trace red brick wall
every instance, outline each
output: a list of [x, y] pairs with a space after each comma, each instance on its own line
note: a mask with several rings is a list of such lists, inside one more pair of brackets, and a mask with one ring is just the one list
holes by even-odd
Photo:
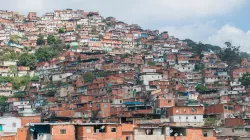
[[[204, 114], [204, 111], [203, 106], [186, 106], [182, 107], [171, 107], [169, 110], [169, 115], [182, 114]], [[191, 109], [193, 108], [197, 109], [194, 111]], [[178, 112], [176, 111], [177, 109], [178, 111]]]
[[[209, 114], [207, 115], [212, 114], [218, 114], [227, 113], [231, 113], [234, 111], [232, 110], [228, 110], [224, 109], [224, 106], [228, 106], [230, 105], [222, 104], [215, 104], [217, 105], [212, 105], [206, 108], [206, 114]], [[231, 107], [233, 107], [232, 105]]]
[[244, 120], [239, 118], [226, 118], [225, 120], [225, 124], [227, 127], [236, 126], [243, 126], [244, 124]]
[[21, 120], [21, 124], [22, 128], [24, 126], [26, 126], [26, 124], [31, 123], [40, 123], [41, 121], [41, 117], [39, 116], [32, 116], [28, 117], [30, 116], [27, 116], [23, 117], [19, 117]]
[[[184, 138], [186, 140], [216, 140], [216, 137], [203, 137], [202, 130], [203, 129], [197, 129], [199, 128], [195, 129], [197, 128], [193, 128], [191, 129], [187, 129], [186, 133], [186, 137], [185, 135]], [[166, 140], [182, 140], [182, 137], [178, 136], [179, 137], [166, 137]]]
[[224, 105], [222, 104], [215, 104], [217, 105], [212, 105], [206, 108], [206, 114], [209, 114], [207, 115], [212, 114], [217, 114], [224, 113]]
[[166, 107], [171, 107], [175, 105], [175, 101], [176, 100], [172, 99], [158, 98], [157, 101], [157, 107], [161, 108]]
[[[55, 140], [74, 140], [75, 138], [75, 129], [74, 125], [53, 125], [52, 127], [51, 125], [52, 139]], [[66, 134], [61, 134], [60, 131], [62, 129], [66, 129]]]
[[[82, 140], [80, 139], [86, 138], [95, 140], [110, 139], [118, 139], [122, 137], [122, 130], [120, 125], [105, 125], [106, 127], [106, 132], [104, 133], [94, 133], [94, 127], [92, 126], [78, 126], [77, 129], [78, 135], [77, 139]], [[111, 132], [111, 128], [116, 128], [116, 132]], [[87, 129], [90, 129], [90, 132], [88, 133], [87, 134]]]

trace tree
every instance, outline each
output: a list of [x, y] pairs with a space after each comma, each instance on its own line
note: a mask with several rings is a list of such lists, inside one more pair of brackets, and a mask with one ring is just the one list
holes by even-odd
[[32, 76], [30, 80], [33, 81], [39, 81], [39, 76], [33, 76], [33, 78]]
[[198, 85], [197, 85], [195, 89], [196, 89], [197, 92], [202, 92], [207, 91], [207, 87], [203, 86], [205, 85], [200, 84]]
[[65, 32], [64, 28], [59, 28], [59, 32], [58, 30], [59, 33], [64, 33]]
[[43, 46], [36, 50], [35, 55], [38, 61], [47, 61], [51, 59], [52, 58], [56, 57], [58, 55], [58, 51], [54, 50], [47, 46]]
[[95, 28], [93, 25], [91, 32], [92, 34], [96, 34], [97, 32], [96, 26]]
[[2, 105], [6, 102], [7, 98], [6, 96], [0, 96], [0, 105]]
[[11, 35], [10, 37], [10, 41], [15, 44], [18, 44], [19, 43], [18, 38], [19, 37], [15, 35]]
[[105, 37], [101, 34], [99, 34], [99, 39], [103, 39]]
[[243, 76], [238, 80], [240, 81], [242, 85], [247, 86], [249, 86], [250, 84], [250, 73], [247, 73], [243, 74]]
[[250, 54], [249, 54], [245, 52], [240, 52], [240, 56], [243, 60], [243, 58], [247, 58], [249, 62], [250, 60]]
[[157, 64], [153, 61], [149, 61], [148, 64], [150, 66], [155, 66]]
[[205, 67], [205, 65], [203, 64], [195, 64], [195, 69], [196, 71], [200, 71], [204, 69]]
[[226, 47], [219, 51], [219, 53], [217, 54], [220, 58], [220, 59], [225, 62], [230, 66], [228, 67], [234, 66], [238, 64], [240, 64], [241, 60], [240, 53], [239, 54], [240, 46], [234, 46], [229, 42], [225, 42]]
[[24, 53], [22, 54], [20, 55], [22, 56], [20, 56], [18, 64], [22, 66], [25, 66], [30, 67], [31, 70], [34, 70], [35, 69], [36, 61], [36, 56], [32, 54]]
[[37, 41], [37, 45], [45, 45], [45, 41], [43, 36], [41, 35], [39, 35]]
[[127, 58], [131, 56], [132, 55], [128, 53], [124, 53], [126, 54], [122, 54], [121, 57], [120, 55], [121, 59]]
[[57, 92], [55, 91], [57, 90], [51, 90], [47, 92], [47, 96], [50, 97], [54, 97]]
[[10, 68], [9, 73], [16, 75], [18, 74], [17, 66], [16, 65], [12, 65], [8, 68]]
[[15, 90], [18, 90], [22, 87], [26, 87], [27, 85], [30, 81], [30, 76], [26, 75], [25, 76], [17, 77], [13, 77], [12, 81], [13, 87]]
[[90, 72], [87, 72], [83, 74], [84, 81], [86, 82], [90, 82], [94, 79], [94, 75]]
[[49, 36], [48, 34], [47, 41], [50, 46], [51, 45], [56, 43], [56, 39], [54, 35], [50, 34]]
[[213, 118], [209, 117], [205, 119], [205, 126], [215, 126], [216, 124], [216, 118]]
[[204, 51], [212, 51], [216, 52], [221, 50], [222, 49], [218, 46], [213, 45], [209, 44], [204, 44], [201, 42], [199, 42], [197, 43], [189, 39], [184, 39], [186, 40], [182, 40], [184, 41], [188, 44], [186, 45], [192, 49], [190, 50], [192, 50], [196, 53], [200, 55], [201, 52]]
[[202, 42], [199, 42], [199, 43], [192, 47], [192, 49], [194, 52], [195, 53], [199, 55], [201, 55], [201, 54], [203, 50], [203, 46]]
[[82, 29], [82, 25], [78, 25], [80, 24], [76, 25], [76, 30]]
[[14, 61], [19, 59], [19, 53], [16, 52], [10, 49], [5, 49], [2, 51], [0, 51], [0, 60], [5, 61], [13, 60]]

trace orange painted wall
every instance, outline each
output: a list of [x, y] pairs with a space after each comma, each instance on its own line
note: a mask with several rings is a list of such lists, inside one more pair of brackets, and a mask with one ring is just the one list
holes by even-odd
[[[55, 140], [74, 140], [75, 138], [75, 129], [74, 125], [53, 125], [52, 127], [51, 125], [52, 139]], [[66, 129], [66, 134], [61, 134], [60, 131], [62, 129]]]
[[26, 116], [24, 117], [19, 117], [21, 120], [21, 126], [23, 127], [27, 125], [29, 123], [40, 123], [41, 121], [41, 117], [39, 116]]

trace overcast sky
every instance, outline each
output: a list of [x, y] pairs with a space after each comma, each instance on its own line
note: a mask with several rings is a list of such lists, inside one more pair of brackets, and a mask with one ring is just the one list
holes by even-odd
[[86, 11], [99, 11], [104, 17], [111, 16], [115, 17], [119, 20], [129, 23], [136, 23], [140, 25], [144, 28], [151, 29], [168, 30], [170, 35], [173, 35], [181, 39], [189, 38], [195, 41], [201, 41], [205, 43], [209, 43], [222, 46], [225, 41], [230, 41], [237, 45], [241, 45], [243, 51], [250, 52], [250, 20], [249, 16], [250, 10], [250, 0], [1, 0], [0, 9], [7, 10], [17, 11], [23, 14], [26, 14], [30, 11], [36, 11], [40, 15], [46, 12], [51, 12], [56, 9], [64, 9], [68, 8], [77, 9], [82, 9]]

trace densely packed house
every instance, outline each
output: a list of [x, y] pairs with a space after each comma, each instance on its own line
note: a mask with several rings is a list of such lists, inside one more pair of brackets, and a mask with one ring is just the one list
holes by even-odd
[[[19, 58], [0, 61], [0, 75], [1, 79], [11, 78], [16, 80], [8, 81], [1, 80], [0, 87], [0, 96], [4, 99], [1, 103], [0, 132], [1, 139], [7, 138], [42, 140], [96, 140], [100, 139], [113, 140], [140, 140], [145, 139], [172, 140], [216, 140], [237, 139], [246, 140], [250, 139], [250, 123], [249, 88], [241, 84], [239, 79], [250, 70], [247, 59], [243, 59], [241, 63], [234, 67], [228, 67], [227, 63], [222, 61], [213, 50], [203, 51], [198, 54], [194, 52], [186, 41], [169, 35], [167, 31], [163, 32], [156, 30], [146, 30], [135, 24], [130, 25], [111, 17], [104, 18], [97, 12], [88, 12], [80, 10], [65, 9], [47, 13], [39, 17], [35, 12], [31, 12], [26, 16], [21, 15], [17, 12], [0, 11], [0, 47], [1, 51], [8, 49], [19, 54], [26, 52], [31, 55], [35, 54], [38, 49], [50, 45], [52, 35], [63, 43], [59, 44], [67, 47], [61, 49], [59, 54], [55, 57], [44, 60], [37, 60], [34, 67], [30, 67], [21, 63]], [[27, 76], [31, 78], [28, 83], [17, 88], [16, 79]]]

